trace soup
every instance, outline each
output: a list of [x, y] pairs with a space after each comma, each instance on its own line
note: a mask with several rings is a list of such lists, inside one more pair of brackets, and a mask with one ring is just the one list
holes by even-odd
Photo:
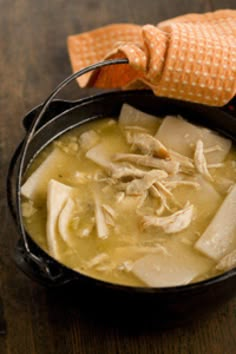
[[74, 270], [92, 277], [114, 283], [134, 286], [163, 287], [189, 284], [212, 277], [236, 266], [236, 160], [236, 151], [231, 141], [206, 128], [191, 124], [181, 117], [168, 116], [162, 119], [144, 113], [124, 103], [118, 120], [108, 118], [87, 123], [62, 135], [37, 155], [26, 171], [21, 191], [22, 197], [22, 212], [26, 229], [34, 241], [51, 256], [63, 264]]

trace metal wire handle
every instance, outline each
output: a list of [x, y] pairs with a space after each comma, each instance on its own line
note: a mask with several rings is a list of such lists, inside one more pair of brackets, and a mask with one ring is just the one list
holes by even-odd
[[17, 177], [16, 182], [16, 217], [19, 230], [23, 240], [26, 253], [30, 260], [34, 262], [50, 279], [55, 280], [55, 276], [51, 274], [50, 268], [44, 259], [36, 255], [31, 251], [25, 230], [23, 222], [21, 207], [21, 186], [23, 173], [27, 151], [30, 143], [34, 136], [36, 130], [39, 123], [49, 106], [54, 97], [65, 87], [72, 81], [77, 78], [91, 71], [107, 66], [118, 64], [128, 64], [128, 59], [124, 58], [120, 59], [116, 59], [106, 60], [87, 67], [71, 75], [62, 81], [52, 92], [45, 101], [39, 114], [33, 121], [31, 126], [27, 133], [22, 145], [20, 154], [19, 159], [19, 164]]

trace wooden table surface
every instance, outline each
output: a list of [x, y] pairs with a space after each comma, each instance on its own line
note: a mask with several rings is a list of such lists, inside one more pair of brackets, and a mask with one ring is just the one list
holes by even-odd
[[[86, 316], [80, 296], [71, 303], [68, 295], [63, 298], [63, 293], [45, 289], [29, 279], [18, 270], [12, 260], [11, 253], [18, 238], [6, 205], [6, 196], [5, 177], [11, 155], [24, 134], [21, 121], [26, 112], [41, 102], [62, 79], [71, 73], [66, 46], [66, 36], [116, 22], [131, 22], [139, 24], [155, 24], [162, 20], [189, 12], [204, 12], [222, 8], [236, 8], [236, 0], [117, 0], [79, 0], [53, 0], [0, 0], [0, 143], [1, 198], [0, 209], [1, 234], [0, 241], [0, 293], [6, 326], [5, 332], [0, 335], [0, 354], [70, 354], [79, 353], [108, 354], [119, 353], [124, 354], [134, 353], [229, 354], [236, 354], [236, 297], [204, 320], [192, 321], [187, 326], [171, 329], [146, 331], [140, 326], [125, 329], [117, 323], [107, 322], [93, 314]], [[78, 89], [77, 84], [72, 84], [63, 95], [64, 98], [73, 98], [85, 96], [92, 91]], [[100, 303], [94, 293], [94, 301]], [[0, 331], [3, 324], [0, 317]]]

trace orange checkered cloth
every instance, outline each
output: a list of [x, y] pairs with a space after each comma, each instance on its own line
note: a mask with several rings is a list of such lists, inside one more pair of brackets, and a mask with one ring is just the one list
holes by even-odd
[[216, 106], [223, 106], [236, 94], [236, 10], [220, 10], [215, 12], [200, 14], [189, 14], [174, 18], [160, 23], [156, 26], [150, 25], [141, 26], [132, 24], [113, 24], [89, 32], [68, 36], [68, 49], [72, 67], [74, 72], [104, 59], [123, 58], [128, 58], [129, 64], [108, 66], [78, 78], [78, 82], [81, 87], [118, 88], [127, 89], [137, 89], [144, 88], [151, 89], [155, 95], [168, 97]]

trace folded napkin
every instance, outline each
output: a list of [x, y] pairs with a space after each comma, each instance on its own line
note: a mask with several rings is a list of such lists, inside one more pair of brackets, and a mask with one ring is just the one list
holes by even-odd
[[78, 82], [81, 87], [90, 87], [134, 89], [145, 88], [151, 89], [155, 95], [168, 97], [217, 106], [225, 105], [236, 93], [236, 10], [220, 10], [215, 12], [200, 14], [189, 14], [171, 19], [160, 23], [156, 26], [150, 25], [141, 26], [132, 24], [113, 24], [88, 32], [68, 37], [68, 49], [73, 71], [77, 71], [87, 66], [105, 59], [122, 58], [128, 58], [129, 64], [116, 65], [108, 66], [78, 78]]

